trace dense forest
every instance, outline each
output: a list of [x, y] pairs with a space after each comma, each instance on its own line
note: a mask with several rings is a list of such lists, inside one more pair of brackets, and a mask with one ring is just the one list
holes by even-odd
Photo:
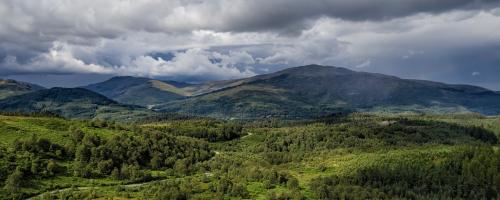
[[452, 154], [441, 157], [439, 162], [434, 161], [437, 158], [429, 157], [417, 157], [409, 159], [389, 160], [377, 164], [372, 166], [366, 166], [359, 169], [352, 175], [342, 176], [337, 175], [317, 178], [311, 182], [311, 187], [318, 199], [391, 199], [396, 198], [409, 199], [499, 199], [500, 183], [500, 153], [488, 147], [463, 147]]
[[209, 148], [208, 143], [203, 141], [186, 137], [175, 137], [155, 132], [143, 132], [139, 131], [132, 134], [114, 136], [108, 139], [102, 138], [95, 134], [86, 134], [79, 129], [71, 130], [70, 142], [63, 146], [53, 143], [49, 140], [32, 135], [29, 139], [15, 140], [11, 149], [2, 148], [0, 158], [2, 162], [0, 178], [4, 183], [4, 190], [14, 194], [23, 187], [32, 185], [29, 180], [51, 178], [61, 175], [88, 178], [110, 178], [118, 180], [127, 180], [137, 182], [151, 180], [151, 175], [145, 170], [150, 169], [160, 170], [173, 169], [179, 172], [188, 170], [193, 164], [210, 159], [214, 154]]
[[500, 153], [498, 149], [498, 139], [500, 119], [469, 116], [471, 120], [463, 121], [456, 116], [419, 116], [393, 117], [358, 114], [331, 116], [311, 121], [283, 121], [271, 119], [257, 122], [241, 122], [199, 118], [180, 117], [125, 124], [100, 120], [69, 120], [48, 115], [19, 116], [21, 115], [0, 116], [0, 199], [87, 199], [116, 197], [126, 199], [370, 199], [500, 199]]

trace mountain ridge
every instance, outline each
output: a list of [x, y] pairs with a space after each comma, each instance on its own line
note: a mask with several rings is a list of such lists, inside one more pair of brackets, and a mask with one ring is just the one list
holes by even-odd
[[311, 117], [332, 112], [342, 112], [346, 110], [364, 110], [377, 107], [406, 106], [420, 106], [424, 108], [438, 107], [449, 108], [464, 108], [472, 112], [479, 112], [483, 114], [500, 114], [500, 95], [490, 90], [481, 87], [466, 85], [454, 85], [437, 82], [407, 79], [381, 74], [365, 72], [359, 72], [343, 68], [317, 65], [302, 66], [290, 68], [273, 73], [237, 80], [238, 84], [186, 99], [165, 103], [154, 108], [158, 110], [169, 112], [177, 112], [222, 117], [226, 116], [254, 117], [278, 115], [278, 116], [303, 115]]
[[[215, 117], [220, 118], [239, 118], [243, 119], [268, 117], [289, 118], [313, 118], [340, 112], [408, 112], [421, 113], [476, 112], [487, 115], [500, 115], [500, 93], [478, 86], [459, 84], [449, 84], [425, 80], [405, 79], [394, 76], [377, 73], [361, 72], [339, 67], [315, 65], [308, 65], [289, 68], [272, 73], [259, 75], [241, 79], [214, 81], [198, 84], [193, 84], [139, 77], [125, 76], [114, 77], [106, 81], [82, 87], [90, 92], [103, 95], [95, 99], [110, 99], [122, 109], [126, 104], [146, 107], [155, 111]], [[93, 96], [88, 93], [84, 96]]]
[[120, 76], [118, 77], [114, 77], [103, 82], [82, 87], [103, 95], [120, 103], [140, 105], [144, 107], [176, 99], [184, 98], [183, 91], [179, 90], [177, 87], [166, 82], [161, 81], [148, 78], [125, 76]]

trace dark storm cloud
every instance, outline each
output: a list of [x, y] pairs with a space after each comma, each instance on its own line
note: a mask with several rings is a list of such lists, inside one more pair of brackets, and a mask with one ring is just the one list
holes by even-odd
[[222, 30], [231, 31], [253, 31], [282, 28], [289, 29], [293, 27], [295, 31], [308, 26], [304, 24], [310, 20], [321, 16], [325, 16], [353, 21], [371, 21], [388, 20], [399, 17], [403, 17], [420, 13], [427, 13], [436, 14], [453, 10], [490, 9], [499, 6], [499, 0], [393, 0], [322, 0], [314, 1], [292, 0], [258, 0], [256, 1], [244, 1], [236, 12], [222, 12], [222, 14], [227, 21], [222, 28]]
[[460, 48], [443, 51], [441, 49], [431, 50], [426, 50], [425, 52], [415, 53], [411, 56], [397, 58], [398, 55], [390, 54], [383, 55], [377, 59], [373, 59], [370, 67], [362, 70], [393, 75], [405, 78], [430, 80], [456, 84], [468, 84], [481, 86], [492, 89], [500, 90], [500, 45], [496, 44], [480, 44], [482, 45], [473, 46], [466, 48]]

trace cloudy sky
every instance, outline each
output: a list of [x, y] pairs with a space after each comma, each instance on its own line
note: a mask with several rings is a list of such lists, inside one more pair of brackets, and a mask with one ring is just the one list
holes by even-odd
[[377, 72], [408, 78], [432, 80], [453, 83], [480, 85], [491, 89], [500, 90], [500, 4], [498, 0], [274, 0], [87, 0], [39, 0], [33, 1], [11, 0], [0, 0], [0, 76], [38, 83], [47, 86], [76, 86], [104, 80], [112, 76], [121, 75], [141, 76], [192, 82], [238, 78], [276, 71], [284, 68], [315, 63], [349, 68], [360, 71]]

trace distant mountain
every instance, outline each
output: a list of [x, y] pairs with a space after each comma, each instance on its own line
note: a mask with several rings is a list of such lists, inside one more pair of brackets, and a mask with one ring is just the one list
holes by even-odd
[[161, 81], [176, 87], [178, 88], [182, 88], [194, 85], [196, 84], [194, 84], [183, 82], [176, 81], [166, 80], [159, 80]]
[[181, 89], [189, 96], [197, 96], [205, 94], [212, 92], [230, 87], [234, 87], [240, 85], [251, 79], [236, 79], [234, 80], [210, 81], [208, 82], [198, 84], [194, 84], [183, 88]]
[[170, 82], [155, 80], [147, 78], [143, 78], [126, 76], [115, 77], [103, 82], [94, 84], [84, 87], [85, 88], [103, 95], [116, 101], [121, 103], [145, 106], [148, 106], [183, 98], [188, 95], [179, 87], [189, 86], [191, 84], [171, 81]]
[[119, 120], [126, 120], [127, 118], [131, 118], [150, 115], [151, 111], [135, 106], [122, 105], [104, 96], [83, 88], [52, 88], [50, 89], [40, 90], [0, 100], [0, 110], [6, 112], [20, 112], [25, 113], [44, 112], [48, 112], [60, 115], [69, 118], [75, 118], [90, 119], [97, 118]]
[[434, 112], [477, 112], [489, 115], [500, 114], [500, 94], [480, 87], [464, 85], [451, 85], [428, 81], [402, 79], [397, 77], [379, 74], [353, 71], [343, 68], [313, 65], [285, 69], [275, 73], [257, 76], [233, 81], [198, 85], [189, 88], [195, 88], [191, 94], [199, 93], [200, 95], [189, 98], [166, 103], [155, 107], [155, 110], [221, 117], [248, 118], [272, 117], [295, 118], [306, 118], [329, 114], [333, 112], [360, 111], [390, 112], [397, 111]]
[[12, 96], [14, 96], [27, 93], [44, 89], [43, 87], [33, 84], [14, 80], [6, 79], [0, 79], [0, 99], [3, 99]]
[[181, 82], [165, 80], [158, 80], [139, 77], [122, 76], [118, 77], [114, 77], [104, 82], [89, 85], [84, 87], [85, 88], [103, 95], [116, 101], [121, 103], [151, 107], [155, 105], [204, 94], [218, 90], [239, 85], [243, 83], [246, 79], [218, 81], [215, 81], [198, 84], [193, 84]]

